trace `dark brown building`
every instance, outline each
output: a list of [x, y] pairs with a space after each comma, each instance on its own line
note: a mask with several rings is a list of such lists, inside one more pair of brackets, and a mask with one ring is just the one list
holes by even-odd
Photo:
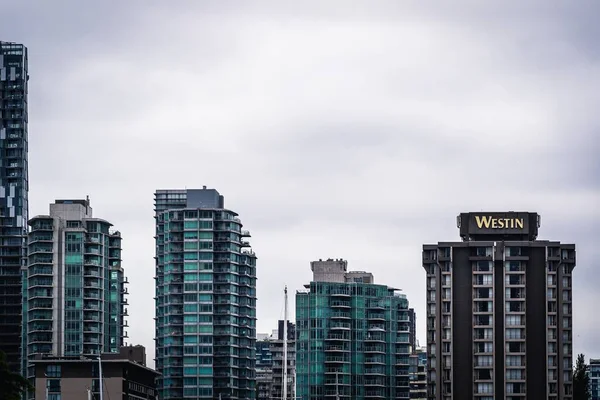
[[39, 358], [33, 361], [35, 368], [35, 398], [53, 400], [79, 400], [88, 398], [88, 391], [90, 391], [92, 399], [100, 400], [100, 365], [102, 371], [103, 399], [108, 400], [139, 400], [143, 399], [152, 400], [157, 399], [156, 382], [159, 373], [145, 366], [145, 349], [141, 346], [121, 347], [121, 354], [102, 354], [101, 364], [97, 359], [75, 358]]
[[423, 246], [423, 265], [427, 274], [427, 312], [428, 398], [438, 400], [458, 399], [463, 400], [572, 399], [572, 272], [575, 265], [575, 245], [537, 239], [540, 218], [537, 213], [507, 212], [503, 213], [463, 213], [457, 218], [462, 242], [444, 242]]

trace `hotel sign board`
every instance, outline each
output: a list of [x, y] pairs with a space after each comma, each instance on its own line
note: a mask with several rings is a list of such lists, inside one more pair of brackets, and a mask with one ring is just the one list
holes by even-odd
[[483, 213], [469, 213], [468, 225], [470, 234], [491, 234], [496, 235], [527, 234], [529, 231], [530, 217], [529, 213], [512, 212], [498, 213], [494, 212], [490, 213], [481, 212]]
[[457, 220], [458, 226], [460, 230], [460, 234], [463, 240], [535, 240], [540, 223], [540, 218], [537, 213], [527, 212], [514, 212], [477, 212], [461, 213]]

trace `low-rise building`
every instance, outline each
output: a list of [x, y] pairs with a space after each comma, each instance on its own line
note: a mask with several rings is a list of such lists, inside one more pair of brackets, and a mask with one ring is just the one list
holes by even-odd
[[34, 385], [35, 389], [35, 398], [51, 400], [79, 400], [88, 398], [99, 399], [102, 387], [103, 399], [118, 400], [157, 400], [156, 379], [159, 374], [145, 365], [145, 349], [141, 346], [122, 347], [119, 354], [104, 354], [98, 359], [79, 357], [50, 357], [38, 356], [32, 362], [35, 373]]
[[409, 376], [410, 390], [410, 400], [427, 400], [427, 373], [426, 369], [427, 363], [427, 357], [425, 349], [416, 349], [410, 356]]

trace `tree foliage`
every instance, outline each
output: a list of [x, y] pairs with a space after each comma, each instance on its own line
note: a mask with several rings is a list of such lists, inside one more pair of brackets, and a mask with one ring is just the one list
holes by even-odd
[[24, 377], [17, 373], [10, 371], [6, 359], [6, 355], [0, 350], [0, 400], [20, 400], [22, 394], [27, 390], [33, 390], [32, 386]]
[[585, 358], [584, 354], [579, 354], [577, 359], [573, 376], [573, 400], [587, 400], [591, 399], [591, 395], [589, 385], [588, 365], [585, 362]]

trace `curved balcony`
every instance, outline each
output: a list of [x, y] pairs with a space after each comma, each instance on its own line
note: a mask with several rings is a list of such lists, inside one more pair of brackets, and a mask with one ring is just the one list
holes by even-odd
[[53, 297], [53, 289], [51, 288], [45, 288], [37, 289], [33, 288], [35, 289], [29, 289], [28, 292], [28, 296], [30, 301], [36, 299], [52, 299]]
[[365, 368], [364, 373], [365, 375], [384, 376], [386, 375], [384, 368]]
[[386, 314], [380, 313], [369, 313], [367, 316], [367, 320], [372, 321], [384, 321], [386, 320], [385, 315]]
[[51, 320], [45, 321], [37, 320], [33, 322], [28, 322], [28, 333], [30, 334], [40, 332], [52, 332], [53, 330], [52, 322]]
[[368, 335], [364, 340], [365, 343], [372, 342], [381, 342], [385, 343], [385, 337], [382, 336], [384, 335]]
[[28, 335], [28, 344], [45, 344], [47, 343], [52, 344], [53, 340], [53, 336], [51, 332], [49, 333], [33, 333]]
[[348, 364], [351, 362], [350, 361], [347, 357], [339, 356], [335, 355], [337, 356], [326, 356], [325, 359], [325, 363], [328, 364]]
[[344, 298], [350, 298], [351, 296], [351, 294], [347, 291], [346, 291], [335, 290], [330, 292], [331, 297]]
[[327, 338], [324, 339], [327, 341], [350, 341], [350, 334], [346, 335], [338, 333], [330, 333]]
[[351, 305], [349, 301], [333, 301], [330, 303], [330, 307], [333, 308], [351, 308]]
[[331, 344], [325, 346], [325, 351], [328, 352], [349, 352], [350, 350], [351, 349], [347, 346], [341, 345], [331, 345]]
[[384, 354], [386, 353], [385, 348], [385, 346], [377, 345], [367, 345], [366, 347], [365, 345], [364, 352], [366, 354]]
[[366, 357], [364, 362], [365, 364], [374, 365], [386, 365], [385, 358], [380, 356], [381, 357]]
[[365, 391], [365, 398], [372, 399], [382, 398], [385, 399], [386, 397], [383, 391]]
[[53, 279], [50, 277], [33, 277], [35, 278], [28, 279], [28, 287], [31, 291], [31, 289], [40, 288], [52, 288], [53, 286]]
[[349, 330], [351, 329], [351, 325], [350, 323], [340, 322], [332, 322], [330, 325], [330, 330], [334, 331], [337, 330]]
[[385, 379], [383, 378], [370, 378], [364, 380], [364, 385], [367, 386], [385, 387], [386, 386]]
[[330, 315], [330, 319], [342, 319], [344, 320], [351, 319], [351, 317], [350, 312], [340, 311], [336, 311], [338, 312], [334, 312]]
[[385, 325], [377, 324], [371, 324], [373, 325], [368, 326], [368, 331], [371, 332], [385, 332]]

